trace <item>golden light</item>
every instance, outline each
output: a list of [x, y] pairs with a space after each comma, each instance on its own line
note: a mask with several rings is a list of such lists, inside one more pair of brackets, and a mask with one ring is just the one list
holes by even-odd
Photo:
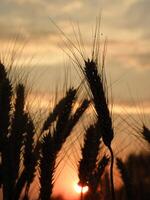
[[87, 190], [89, 189], [88, 186], [81, 187], [79, 184], [75, 183], [74, 186], [74, 188], [77, 193], [81, 193], [82, 191], [83, 194], [89, 191]]

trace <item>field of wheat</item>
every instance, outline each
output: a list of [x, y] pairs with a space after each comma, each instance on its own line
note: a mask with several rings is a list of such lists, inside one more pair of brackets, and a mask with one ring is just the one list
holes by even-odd
[[[57, 181], [58, 171], [59, 167], [65, 158], [67, 151], [73, 152], [74, 147], [74, 143], [79, 142], [80, 144], [75, 151], [80, 155], [76, 159], [76, 171], [78, 178], [79, 200], [148, 200], [150, 196], [150, 130], [149, 125], [146, 121], [138, 120], [127, 113], [123, 116], [115, 116], [112, 108], [115, 104], [107, 78], [105, 70], [105, 59], [107, 42], [105, 40], [102, 51], [99, 41], [101, 36], [100, 27], [100, 20], [96, 25], [93, 40], [93, 44], [90, 55], [86, 57], [83, 51], [82, 38], [77, 39], [77, 46], [57, 27], [61, 35], [68, 43], [68, 53], [77, 70], [81, 82], [76, 86], [71, 86], [74, 84], [64, 84], [62, 95], [57, 94], [61, 91], [56, 91], [53, 97], [53, 108], [49, 109], [46, 114], [39, 113], [36, 107], [36, 113], [30, 109], [28, 98], [32, 93], [27, 86], [27, 76], [20, 72], [20, 76], [14, 77], [14, 72], [13, 64], [8, 66], [1, 58], [0, 65], [0, 178], [1, 198], [4, 200], [27, 200], [36, 199], [40, 200], [63, 199], [63, 197], [54, 197], [53, 190]], [[36, 195], [31, 194], [36, 184]], [[72, 137], [75, 141], [69, 143]], [[63, 147], [67, 144], [67, 150]], [[60, 172], [63, 173], [63, 167]]]

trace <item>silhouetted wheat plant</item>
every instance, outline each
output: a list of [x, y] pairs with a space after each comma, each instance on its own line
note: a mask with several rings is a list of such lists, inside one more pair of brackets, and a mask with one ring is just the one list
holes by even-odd
[[[1, 162], [1, 184], [3, 192], [3, 199], [9, 200], [18, 199], [23, 188], [18, 182], [20, 179], [20, 174], [22, 166], [22, 157], [24, 157], [24, 167], [26, 168], [28, 166], [29, 158], [31, 161], [31, 158], [32, 146], [34, 142], [32, 139], [34, 134], [35, 134], [34, 129], [34, 125], [29, 115], [25, 110], [25, 89], [24, 85], [20, 83], [14, 89], [14, 86], [9, 78], [9, 74], [6, 69], [4, 65], [0, 62], [0, 140]], [[16, 199], [16, 195], [18, 190], [18, 184], [20, 188], [20, 193]], [[26, 175], [26, 181], [29, 182], [29, 179]]]
[[54, 143], [53, 137], [52, 137], [50, 132], [45, 136], [44, 136], [42, 140], [43, 140], [42, 145], [41, 151], [40, 166], [40, 199], [43, 200], [49, 200], [51, 197], [53, 186], [53, 180], [55, 169], [56, 156], [55, 152]]
[[91, 125], [86, 131], [86, 133], [84, 137], [84, 144], [81, 150], [81, 153], [82, 157], [80, 161], [79, 162], [79, 167], [78, 171], [79, 175], [79, 186], [80, 184], [82, 188], [83, 187], [87, 185], [89, 186], [91, 179], [94, 173], [96, 168], [97, 158], [99, 153], [100, 145], [100, 138], [97, 130], [96, 123], [95, 125]]
[[85, 198], [86, 199], [92, 199], [94, 200], [97, 195], [97, 190], [100, 183], [101, 176], [103, 175], [105, 167], [107, 166], [108, 162], [109, 159], [105, 156], [103, 156], [103, 158], [99, 160], [98, 157], [101, 151], [101, 135], [99, 132], [98, 124], [97, 123], [95, 124], [90, 126], [86, 131], [84, 138], [84, 142], [83, 146], [81, 150], [81, 155], [82, 157], [80, 161], [79, 162], [78, 177], [79, 175], [79, 183], [78, 183], [82, 188], [86, 186], [90, 187], [89, 188], [89, 190]]
[[120, 172], [122, 179], [124, 183], [126, 192], [127, 198], [129, 200], [133, 199], [132, 190], [133, 186], [132, 185], [132, 181], [130, 176], [129, 175], [127, 167], [125, 165], [121, 160], [122, 159], [117, 158], [116, 162], [117, 164], [117, 166]]
[[44, 130], [49, 129], [48, 134], [46, 134], [42, 140], [43, 140], [41, 151], [40, 168], [40, 183], [41, 187], [40, 192], [40, 199], [45, 200], [47, 200], [51, 198], [53, 186], [54, 184], [54, 177], [57, 157], [63, 145], [66, 140], [70, 135], [72, 131], [72, 130], [83, 114], [86, 109], [88, 108], [89, 102], [88, 100], [84, 100], [80, 107], [73, 114], [73, 111], [74, 105], [77, 99], [77, 89], [71, 88], [66, 92], [66, 93], [65, 97], [59, 101], [52, 112], [48, 117], [44, 123], [42, 130]]
[[150, 194], [149, 190], [150, 182], [150, 171], [148, 170], [150, 161], [150, 155], [146, 153], [141, 153], [143, 154], [135, 155], [131, 154], [125, 162], [122, 162], [121, 159], [117, 159], [117, 166], [119, 170], [123, 181], [127, 199], [134, 199], [143, 200], [141, 199], [148, 200], [149, 198], [149, 194]]
[[96, 60], [87, 60], [89, 61], [85, 61], [85, 65], [84, 69], [85, 73], [85, 77], [87, 81], [91, 92], [93, 96], [93, 100], [96, 111], [98, 116], [99, 130], [101, 133], [104, 144], [109, 148], [111, 155], [111, 160], [112, 158], [110, 169], [111, 186], [112, 192], [112, 198], [115, 199], [114, 187], [113, 178], [113, 162], [114, 158], [113, 153], [111, 146], [111, 142], [113, 138], [114, 134], [113, 128], [112, 125], [111, 115], [110, 115], [108, 107], [108, 101], [106, 97], [102, 80], [102, 73], [101, 76], [98, 72], [98, 65], [96, 62]]
[[106, 166], [108, 165], [109, 159], [108, 157], [104, 155], [99, 161], [97, 165], [97, 167], [93, 175], [91, 182], [91, 186], [93, 193], [93, 194], [97, 194], [96, 193], [98, 189], [98, 187], [100, 183], [101, 178], [105, 171]]
[[[24, 116], [24, 119], [25, 117], [27, 123], [26, 124], [25, 130], [26, 130], [24, 135], [23, 148], [23, 161], [24, 167], [28, 173], [26, 175], [26, 183], [25, 196], [29, 197], [28, 196], [28, 194], [30, 186], [33, 181], [35, 173], [35, 158], [33, 150], [34, 150], [34, 137], [36, 133], [36, 129], [32, 119], [30, 115], [27, 112]], [[29, 166], [33, 166], [32, 168]]]
[[2, 184], [3, 192], [4, 199], [9, 199], [11, 196], [13, 188], [12, 189], [13, 181], [13, 180], [11, 168], [10, 166], [12, 162], [11, 151], [9, 133], [10, 120], [10, 116], [12, 105], [11, 107], [12, 90], [12, 86], [10, 81], [9, 81], [5, 67], [1, 62], [0, 64], [0, 141], [1, 161], [1, 175], [2, 175], [1, 179]]
[[[1, 184], [3, 191], [3, 199], [10, 200], [16, 200], [21, 198], [21, 194], [24, 188], [24, 199], [29, 199], [29, 192], [30, 186], [36, 175], [36, 167], [40, 159], [39, 169], [40, 167], [40, 199], [50, 199], [52, 192], [54, 182], [53, 181], [55, 170], [55, 164], [57, 156], [64, 143], [83, 114], [88, 107], [90, 101], [84, 100], [74, 113], [73, 110], [74, 106], [77, 100], [78, 89], [70, 88], [66, 93], [66, 94], [58, 103], [54, 108], [45, 121], [40, 132], [40, 137], [38, 141], [34, 141], [34, 136], [37, 134], [35, 125], [31, 116], [25, 109], [26, 94], [24, 85], [20, 83], [14, 89], [9, 76], [9, 75], [4, 65], [0, 64], [0, 128], [0, 140], [1, 162]], [[47, 130], [49, 134], [44, 135]]]
[[[76, 41], [79, 46], [78, 48], [65, 34], [57, 25], [53, 22], [67, 41], [71, 47], [68, 47], [68, 51], [70, 52], [72, 60], [79, 68], [83, 76], [83, 79], [86, 80], [87, 85], [86, 88], [87, 91], [90, 96], [92, 102], [93, 102], [97, 117], [99, 130], [97, 131], [101, 136], [104, 143], [108, 148], [110, 152], [111, 156], [110, 173], [110, 180], [111, 184], [112, 198], [113, 200], [115, 199], [115, 195], [113, 179], [113, 169], [114, 157], [111, 145], [114, 136], [114, 132], [112, 122], [112, 117], [108, 107], [109, 104], [107, 90], [107, 84], [104, 67], [105, 63], [105, 47], [104, 45], [104, 50], [102, 58], [102, 63], [99, 62], [100, 42], [100, 19], [99, 19], [95, 29], [93, 45], [92, 54], [92, 59], [88, 58], [86, 59], [82, 50], [82, 41], [79, 29], [79, 41], [77, 37]], [[78, 57], [78, 55], [83, 59], [83, 63], [81, 63]], [[101, 69], [101, 71], [98, 70]]]
[[11, 131], [10, 136], [10, 142], [12, 146], [12, 150], [13, 164], [12, 162], [13, 167], [12, 172], [13, 170], [13, 174], [14, 186], [15, 184], [15, 180], [17, 180], [19, 175], [20, 162], [22, 150], [23, 142], [23, 136], [25, 133], [26, 122], [25, 119], [24, 115], [25, 115], [24, 109], [25, 101], [25, 89], [23, 85], [21, 84], [19, 84], [16, 89], [16, 98], [14, 108], [14, 113], [12, 119]]

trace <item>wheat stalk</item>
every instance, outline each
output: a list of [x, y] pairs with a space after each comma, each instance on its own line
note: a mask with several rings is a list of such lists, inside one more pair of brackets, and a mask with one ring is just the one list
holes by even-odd
[[124, 183], [127, 196], [128, 199], [131, 200], [131, 199], [133, 200], [132, 191], [132, 185], [131, 183], [132, 179], [131, 181], [130, 177], [128, 173], [128, 170], [125, 165], [122, 161], [121, 159], [117, 158], [116, 161], [117, 166], [121, 175], [122, 179]]
[[98, 70], [98, 66], [96, 62], [96, 61], [87, 59], [89, 60], [85, 61], [84, 72], [85, 77], [89, 86], [89, 88], [93, 96], [93, 100], [95, 108], [97, 113], [98, 119], [98, 121], [104, 144], [108, 147], [111, 155], [110, 175], [111, 187], [112, 195], [112, 199], [115, 200], [115, 195], [113, 179], [113, 169], [114, 157], [113, 152], [111, 146], [111, 142], [114, 136], [114, 132], [113, 130], [111, 117], [109, 112], [107, 98], [106, 99], [103, 83], [102, 81], [103, 77], [99, 74]]
[[63, 110], [58, 115], [58, 117], [55, 129], [53, 135], [54, 140], [55, 144], [55, 150], [58, 151], [61, 149], [62, 145], [65, 141], [66, 139], [69, 135], [65, 133], [65, 128], [67, 124], [72, 111], [73, 106], [73, 102], [74, 103], [76, 99], [76, 95], [77, 91], [76, 89], [71, 88], [67, 91], [66, 95], [66, 99], [65, 101]]
[[41, 151], [40, 168], [40, 199], [43, 200], [49, 200], [51, 196], [53, 187], [53, 179], [55, 167], [56, 155], [54, 151], [54, 141], [49, 131], [48, 135], [44, 136], [43, 139]]
[[[23, 162], [26, 172], [27, 170], [26, 183], [26, 187], [25, 196], [27, 199], [28, 195], [28, 192], [31, 184], [34, 178], [36, 168], [35, 170], [34, 157], [33, 151], [34, 149], [34, 137], [36, 133], [36, 131], [35, 126], [31, 117], [29, 113], [25, 113], [24, 117], [25, 117], [27, 122], [26, 125], [26, 129], [24, 137], [24, 147], [23, 158]], [[31, 166], [33, 166], [33, 170], [31, 170]]]
[[1, 160], [2, 179], [1, 181], [3, 185], [3, 196], [5, 199], [9, 199], [11, 197], [13, 190], [12, 186], [13, 184], [12, 172], [11, 163], [12, 162], [10, 145], [10, 141], [8, 137], [9, 132], [10, 120], [10, 115], [12, 107], [11, 101], [12, 97], [12, 85], [8, 77], [8, 74], [5, 67], [1, 62], [0, 65], [0, 149], [2, 162]]
[[97, 130], [96, 125], [91, 125], [86, 131], [86, 133], [84, 137], [84, 144], [82, 149], [81, 150], [82, 159], [80, 160], [78, 170], [78, 174], [80, 182], [79, 183], [82, 187], [85, 185], [89, 185], [90, 181], [91, 178], [93, 174], [95, 169], [96, 169], [97, 157], [99, 152], [100, 144], [100, 139], [99, 134]]
[[26, 122], [24, 116], [25, 95], [25, 89], [24, 85], [20, 84], [19, 83], [16, 89], [16, 98], [14, 108], [14, 115], [12, 120], [11, 133], [10, 137], [12, 148], [12, 155], [14, 160], [13, 165], [14, 180], [16, 180], [18, 177], [20, 162], [21, 155], [22, 151], [23, 143], [23, 136], [25, 132]]

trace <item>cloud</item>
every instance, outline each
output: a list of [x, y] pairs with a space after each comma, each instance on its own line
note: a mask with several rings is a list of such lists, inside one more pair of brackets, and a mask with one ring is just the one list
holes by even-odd
[[16, 27], [19, 26], [23, 27], [25, 33], [34, 37], [39, 37], [40, 35], [44, 37], [48, 34], [49, 31], [53, 29], [50, 25], [49, 17], [52, 17], [56, 23], [69, 20], [70, 17], [72, 21], [79, 21], [80, 24], [86, 24], [90, 25], [95, 19], [97, 14], [103, 9], [104, 13], [103, 23], [111, 27], [117, 22], [116, 18], [118, 18], [120, 7], [124, 8], [126, 4], [124, 0], [121, 4], [119, 0], [112, 1], [110, 0], [101, 1], [95, 0], [92, 1], [88, 0], [80, 1], [82, 0], [42, 0], [44, 1], [38, 0], [1, 0], [0, 14], [1, 16], [0, 23], [3, 27], [1, 35], [9, 37], [8, 32], [13, 34], [17, 30]]
[[38, 1], [32, 0], [26, 0], [28, 1], [20, 0], [1, 0], [0, 13], [1, 16], [0, 21], [1, 28], [0, 37], [4, 39], [10, 38], [11, 34], [13, 36], [19, 32], [18, 27], [23, 30], [23, 34], [28, 37], [38, 38], [41, 37], [46, 37], [50, 35], [51, 33], [56, 32], [55, 28], [51, 24], [49, 17], [52, 17], [58, 24], [58, 21], [69, 21], [69, 18], [70, 14], [75, 13], [82, 13], [77, 11], [82, 9], [82, 1], [78, 0], [74, 1], [64, 0], [66, 1], [55, 0], [57, 1], [51, 0], [52, 1], [44, 0], [43, 1], [37, 0]]
[[150, 1], [148, 0], [139, 0], [137, 1], [131, 5], [131, 6], [126, 13], [126, 17], [130, 20], [127, 23], [129, 24], [127, 25], [131, 27], [129, 28], [144, 28], [149, 29], [150, 15], [149, 9], [150, 5]]
[[140, 31], [141, 35], [141, 37], [145, 39], [149, 39], [150, 35], [150, 31], [149, 27], [150, 21], [150, 14], [149, 10], [150, 6], [150, 1], [148, 0], [137, 0], [128, 8], [123, 17], [124, 19], [124, 21], [122, 25], [123, 26], [131, 30], [132, 31]]
[[136, 53], [132, 55], [130, 55], [131, 62], [136, 66], [142, 68], [146, 67], [150, 68], [150, 52], [146, 52], [146, 53], [139, 54], [137, 53], [136, 55]]
[[142, 52], [144, 53], [136, 52], [138, 53], [134, 53], [121, 55], [120, 54], [118, 60], [122, 61], [124, 63], [128, 63], [128, 68], [132, 67], [133, 68], [141, 70], [146, 70], [144, 69], [149, 68], [150, 70], [150, 52], [144, 52], [146, 53]]
[[[50, 17], [58, 24], [65, 24], [70, 19], [74, 22], [78, 22], [83, 28], [86, 33], [88, 34], [93, 31], [91, 30], [95, 21], [96, 16], [102, 9], [102, 16], [103, 14], [102, 22], [102, 26], [108, 35], [113, 38], [117, 36], [122, 35], [122, 31], [118, 26], [117, 30], [116, 28], [119, 23], [119, 20], [123, 17], [122, 12], [123, 14], [128, 6], [130, 1], [124, 1], [114, 0], [113, 2], [110, 0], [101, 0], [103, 1], [95, 0], [92, 1], [88, 0], [75, 0], [77, 1], [71, 0], [20, 0], [1, 0], [0, 15], [1, 15], [0, 22], [1, 27], [0, 37], [7, 39], [12, 35], [13, 36], [19, 32], [19, 27], [23, 30], [22, 33], [25, 37], [35, 38], [39, 38], [41, 37], [45, 38], [52, 34], [58, 35], [58, 31], [55, 28], [50, 22], [49, 17]], [[71, 27], [65, 26], [65, 32]], [[126, 31], [124, 31], [124, 37], [127, 37]]]
[[128, 115], [132, 114], [136, 114], [136, 115], [140, 113], [142, 117], [143, 113], [145, 116], [146, 114], [150, 116], [150, 104], [144, 105], [142, 104], [143, 107], [140, 109], [140, 104], [139, 107], [135, 105], [125, 104], [127, 105], [123, 104], [115, 104], [113, 108], [113, 113], [116, 114], [124, 114]]

